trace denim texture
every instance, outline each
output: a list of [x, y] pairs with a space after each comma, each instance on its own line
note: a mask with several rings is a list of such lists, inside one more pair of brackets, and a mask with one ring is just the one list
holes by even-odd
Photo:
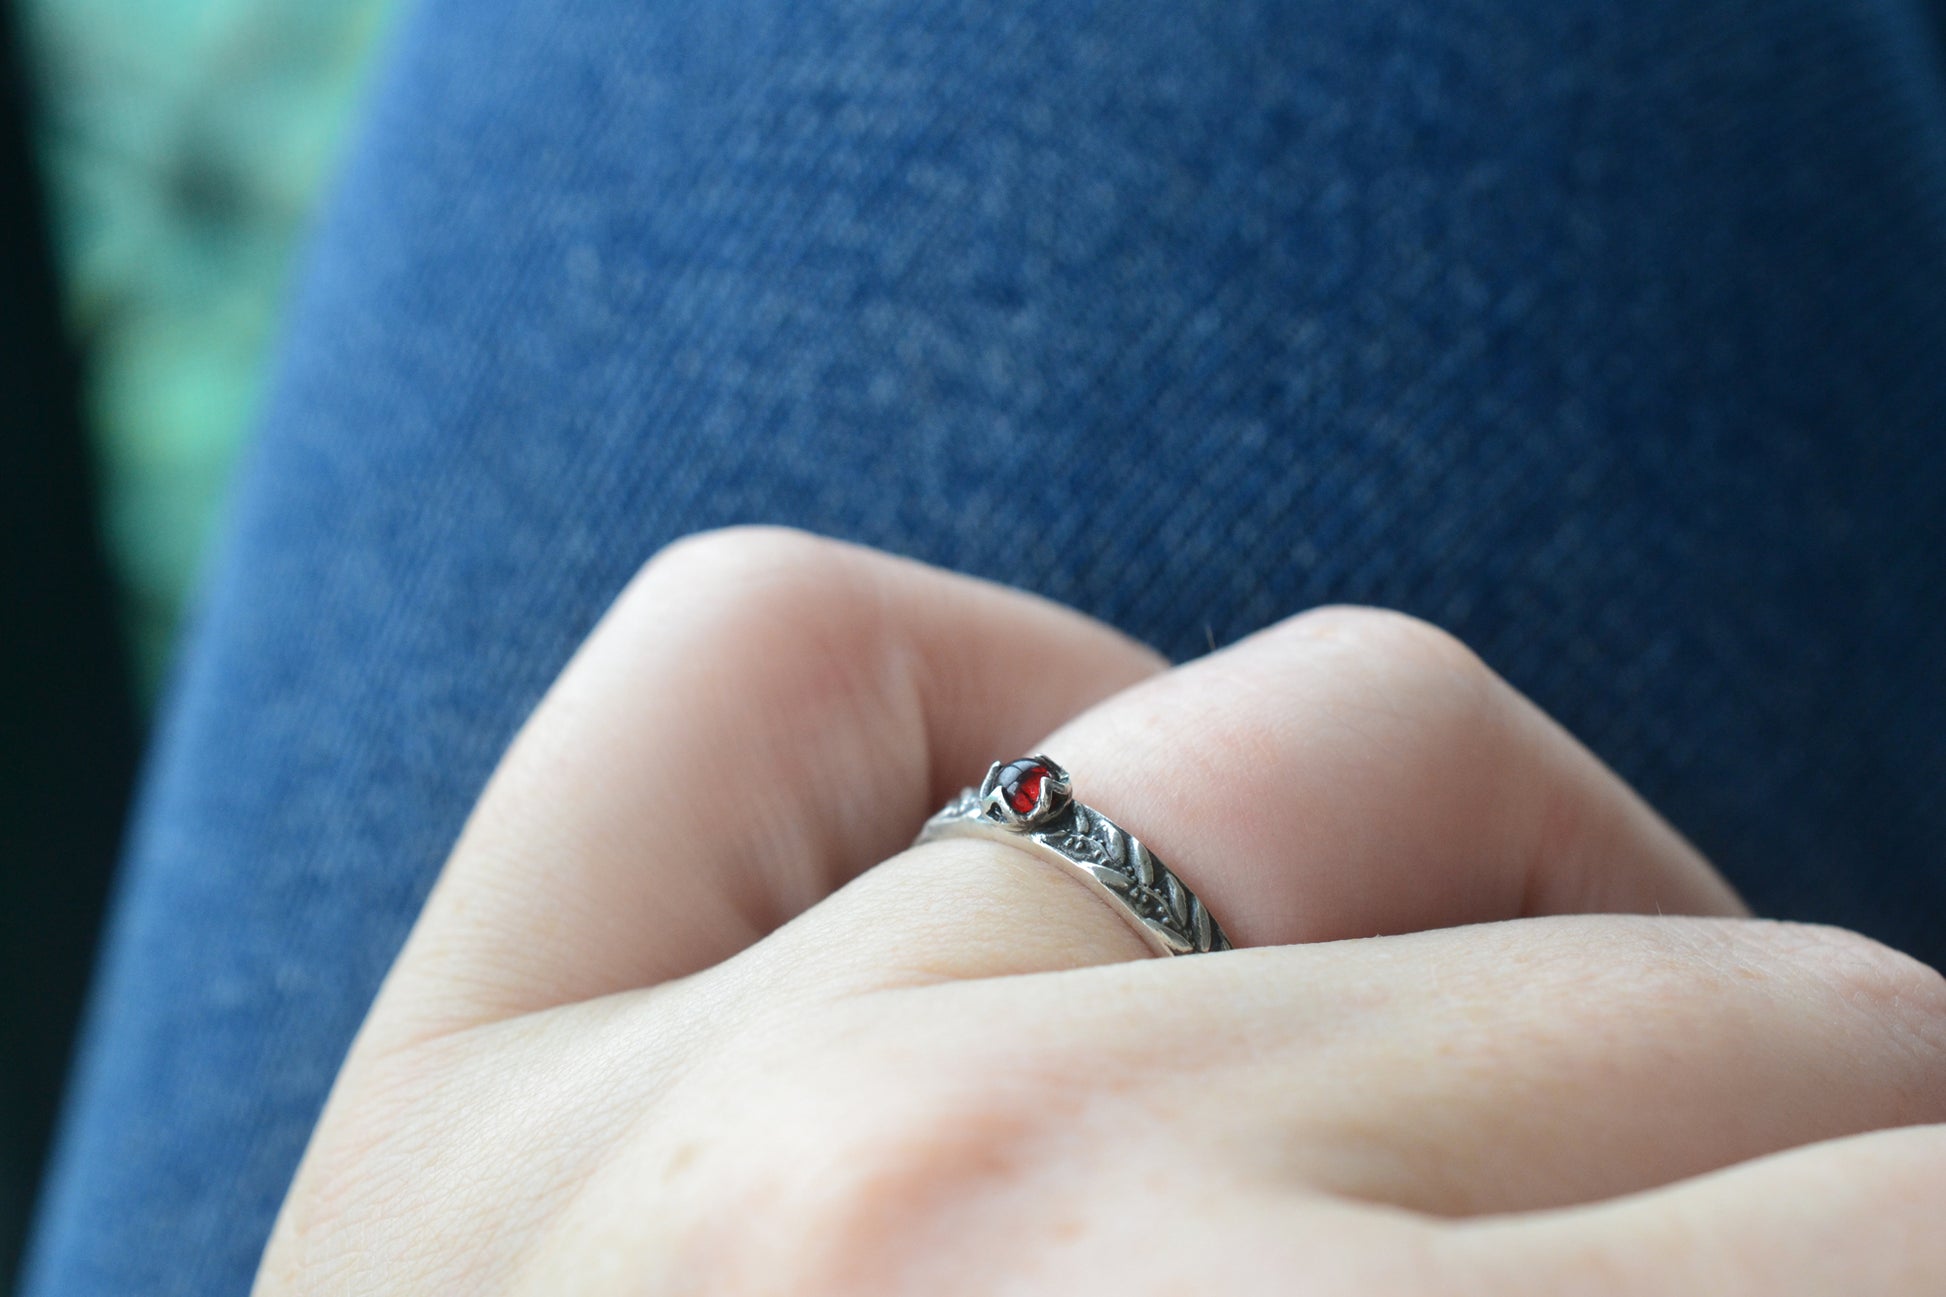
[[405, 28], [297, 299], [273, 399], [158, 742], [27, 1283], [30, 1297], [240, 1294], [340, 1056], [483, 780], [521, 719], [634, 567], [675, 535], [736, 520], [788, 521], [1028, 587], [1106, 618], [1182, 658], [1322, 600], [1402, 607], [1453, 629], [1618, 769], [1716, 860], [1762, 912], [1850, 924], [1940, 963], [1946, 949], [1946, 95], [1924, 9], [1894, 0], [1011, 0], [708, 0], [431, 0]]

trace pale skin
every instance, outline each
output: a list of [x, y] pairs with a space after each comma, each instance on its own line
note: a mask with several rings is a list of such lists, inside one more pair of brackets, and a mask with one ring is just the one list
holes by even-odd
[[[1856, 934], [1755, 920], [1707, 862], [1596, 759], [1447, 635], [1400, 615], [1348, 608], [1306, 613], [1178, 669], [1097, 622], [1022, 594], [794, 532], [743, 530], [692, 538], [651, 561], [579, 653], [501, 763], [359, 1036], [280, 1216], [255, 1292], [609, 1295], [1422, 1295], [1913, 1294], [1946, 1293], [1946, 982], [1925, 966]], [[1110, 907], [1053, 867], [1003, 844], [962, 840], [904, 849], [926, 815], [995, 760], [1044, 750], [1074, 773], [1076, 795], [1137, 832], [1196, 888], [1241, 948], [1225, 954], [1154, 959]]]

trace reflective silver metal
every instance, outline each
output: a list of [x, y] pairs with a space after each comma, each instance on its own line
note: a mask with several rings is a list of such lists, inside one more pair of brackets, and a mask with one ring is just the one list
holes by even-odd
[[[1158, 954], [1178, 955], [1230, 949], [1231, 944], [1200, 900], [1141, 842], [1099, 812], [1072, 799], [1069, 773], [1044, 755], [993, 764], [979, 789], [966, 789], [926, 823], [917, 840], [921, 843], [952, 836], [982, 836], [1023, 849], [1060, 867], [1106, 898]], [[1021, 811], [1014, 803], [1031, 799], [1032, 807]], [[1036, 768], [1045, 773], [1037, 780], [1032, 777]]]

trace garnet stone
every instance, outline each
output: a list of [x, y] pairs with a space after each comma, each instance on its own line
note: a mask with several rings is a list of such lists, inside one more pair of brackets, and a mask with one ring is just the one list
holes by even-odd
[[1004, 785], [1008, 802], [1016, 812], [1023, 815], [1031, 813], [1038, 804], [1043, 784], [1048, 775], [1046, 768], [1038, 763], [1030, 766], [1016, 778]]
[[1051, 814], [1059, 810], [1066, 787], [1066, 774], [1043, 757], [1026, 757], [1000, 767], [994, 772], [991, 786], [1016, 816], [1030, 817], [1041, 807], [1045, 796], [1047, 813]]

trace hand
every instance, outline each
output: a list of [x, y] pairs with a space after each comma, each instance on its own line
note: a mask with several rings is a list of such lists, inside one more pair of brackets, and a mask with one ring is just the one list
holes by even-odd
[[[830, 542], [754, 530], [684, 541], [648, 566], [562, 676], [494, 777], [354, 1047], [277, 1225], [258, 1294], [1060, 1294], [1935, 1294], [1946, 1290], [1946, 1127], [1946, 1057], [1946, 983], [1925, 967], [1851, 933], [1753, 921], [1707, 864], [1599, 763], [1447, 636], [1401, 616], [1350, 609], [1308, 613], [1174, 671], [1104, 626], [1029, 597]], [[1241, 948], [1224, 954], [1153, 960], [1115, 912], [1059, 871], [1003, 844], [955, 839], [901, 851], [925, 816], [995, 759], [1043, 749], [1074, 771], [1077, 795], [1138, 832], [1195, 887]]]

